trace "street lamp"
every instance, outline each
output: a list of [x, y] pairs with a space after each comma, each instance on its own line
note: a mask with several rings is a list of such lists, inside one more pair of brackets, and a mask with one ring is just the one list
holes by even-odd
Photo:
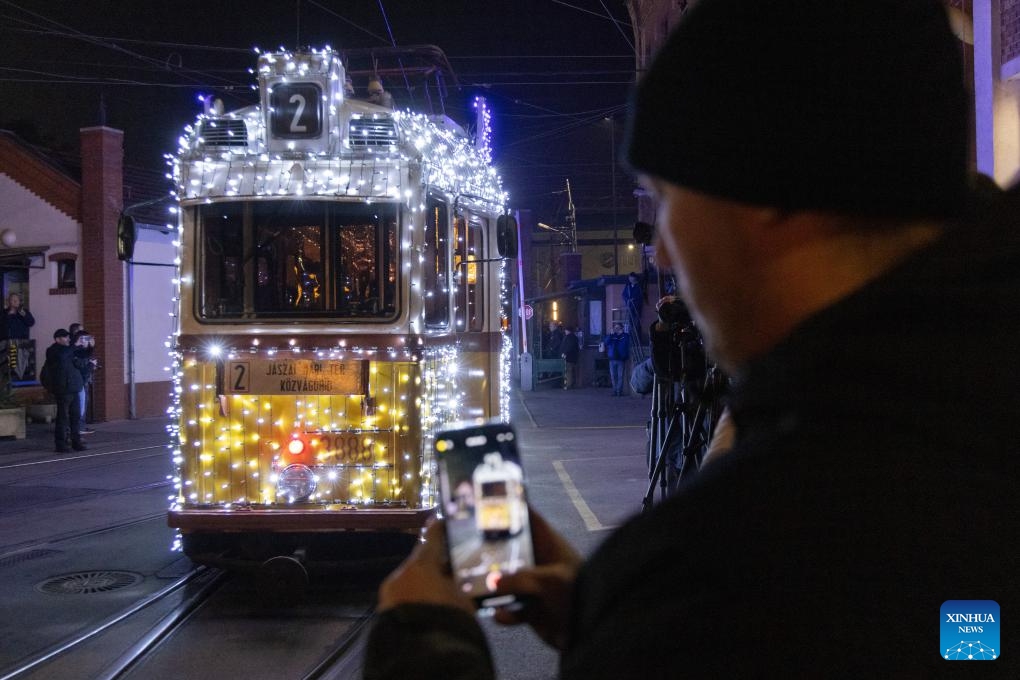
[[556, 233], [561, 237], [566, 245], [570, 248], [570, 252], [576, 252], [577, 248], [576, 238], [576, 234], [572, 234], [568, 229], [554, 227], [540, 222], [536, 224], [541, 229]]

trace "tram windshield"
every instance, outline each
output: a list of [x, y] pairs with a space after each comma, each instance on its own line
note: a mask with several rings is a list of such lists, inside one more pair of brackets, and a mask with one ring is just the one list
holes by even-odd
[[322, 318], [389, 319], [398, 315], [398, 204], [388, 203], [373, 204], [283, 200], [273, 201], [218, 203], [199, 206], [198, 296], [196, 314], [205, 320]]

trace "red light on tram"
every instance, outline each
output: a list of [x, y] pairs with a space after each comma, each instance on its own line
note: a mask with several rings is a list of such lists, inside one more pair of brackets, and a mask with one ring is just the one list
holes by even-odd
[[295, 438], [291, 440], [288, 444], [287, 448], [289, 453], [294, 456], [300, 456], [304, 452], [305, 448], [305, 443], [300, 439]]

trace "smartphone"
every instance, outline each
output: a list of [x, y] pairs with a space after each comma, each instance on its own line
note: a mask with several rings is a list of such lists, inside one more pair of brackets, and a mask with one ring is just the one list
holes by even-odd
[[480, 609], [520, 606], [521, 602], [515, 595], [493, 595], [500, 578], [522, 568], [534, 566], [534, 551], [526, 497], [525, 480], [513, 428], [506, 423], [490, 422], [483, 424], [459, 426], [439, 432], [435, 440], [443, 512], [446, 522], [446, 539], [453, 576], [463, 592], [473, 599]]

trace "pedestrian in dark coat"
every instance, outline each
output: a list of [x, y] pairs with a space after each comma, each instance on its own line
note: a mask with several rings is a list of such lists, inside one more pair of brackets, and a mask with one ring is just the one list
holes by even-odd
[[54, 431], [55, 449], [59, 454], [69, 452], [68, 443], [76, 452], [87, 449], [81, 440], [81, 424], [80, 395], [84, 385], [82, 374], [83, 366], [86, 360], [76, 355], [75, 351], [70, 344], [70, 333], [62, 328], [54, 332], [54, 342], [46, 351], [46, 364], [48, 388], [56, 396], [57, 412]]
[[544, 338], [543, 355], [547, 358], [555, 358], [561, 355], [560, 345], [564, 336], [564, 332], [560, 323], [556, 321], [550, 321], [548, 327], [548, 331]]
[[564, 330], [564, 335], [560, 345], [561, 357], [565, 362], [565, 368], [563, 389], [569, 389], [575, 385], [577, 381], [577, 366], [579, 358], [579, 348], [577, 336], [568, 326]]
[[618, 322], [613, 324], [613, 333], [604, 337], [603, 343], [609, 362], [610, 374], [613, 390], [613, 396], [623, 396], [625, 382], [626, 364], [630, 356], [630, 336], [624, 330], [623, 324]]

